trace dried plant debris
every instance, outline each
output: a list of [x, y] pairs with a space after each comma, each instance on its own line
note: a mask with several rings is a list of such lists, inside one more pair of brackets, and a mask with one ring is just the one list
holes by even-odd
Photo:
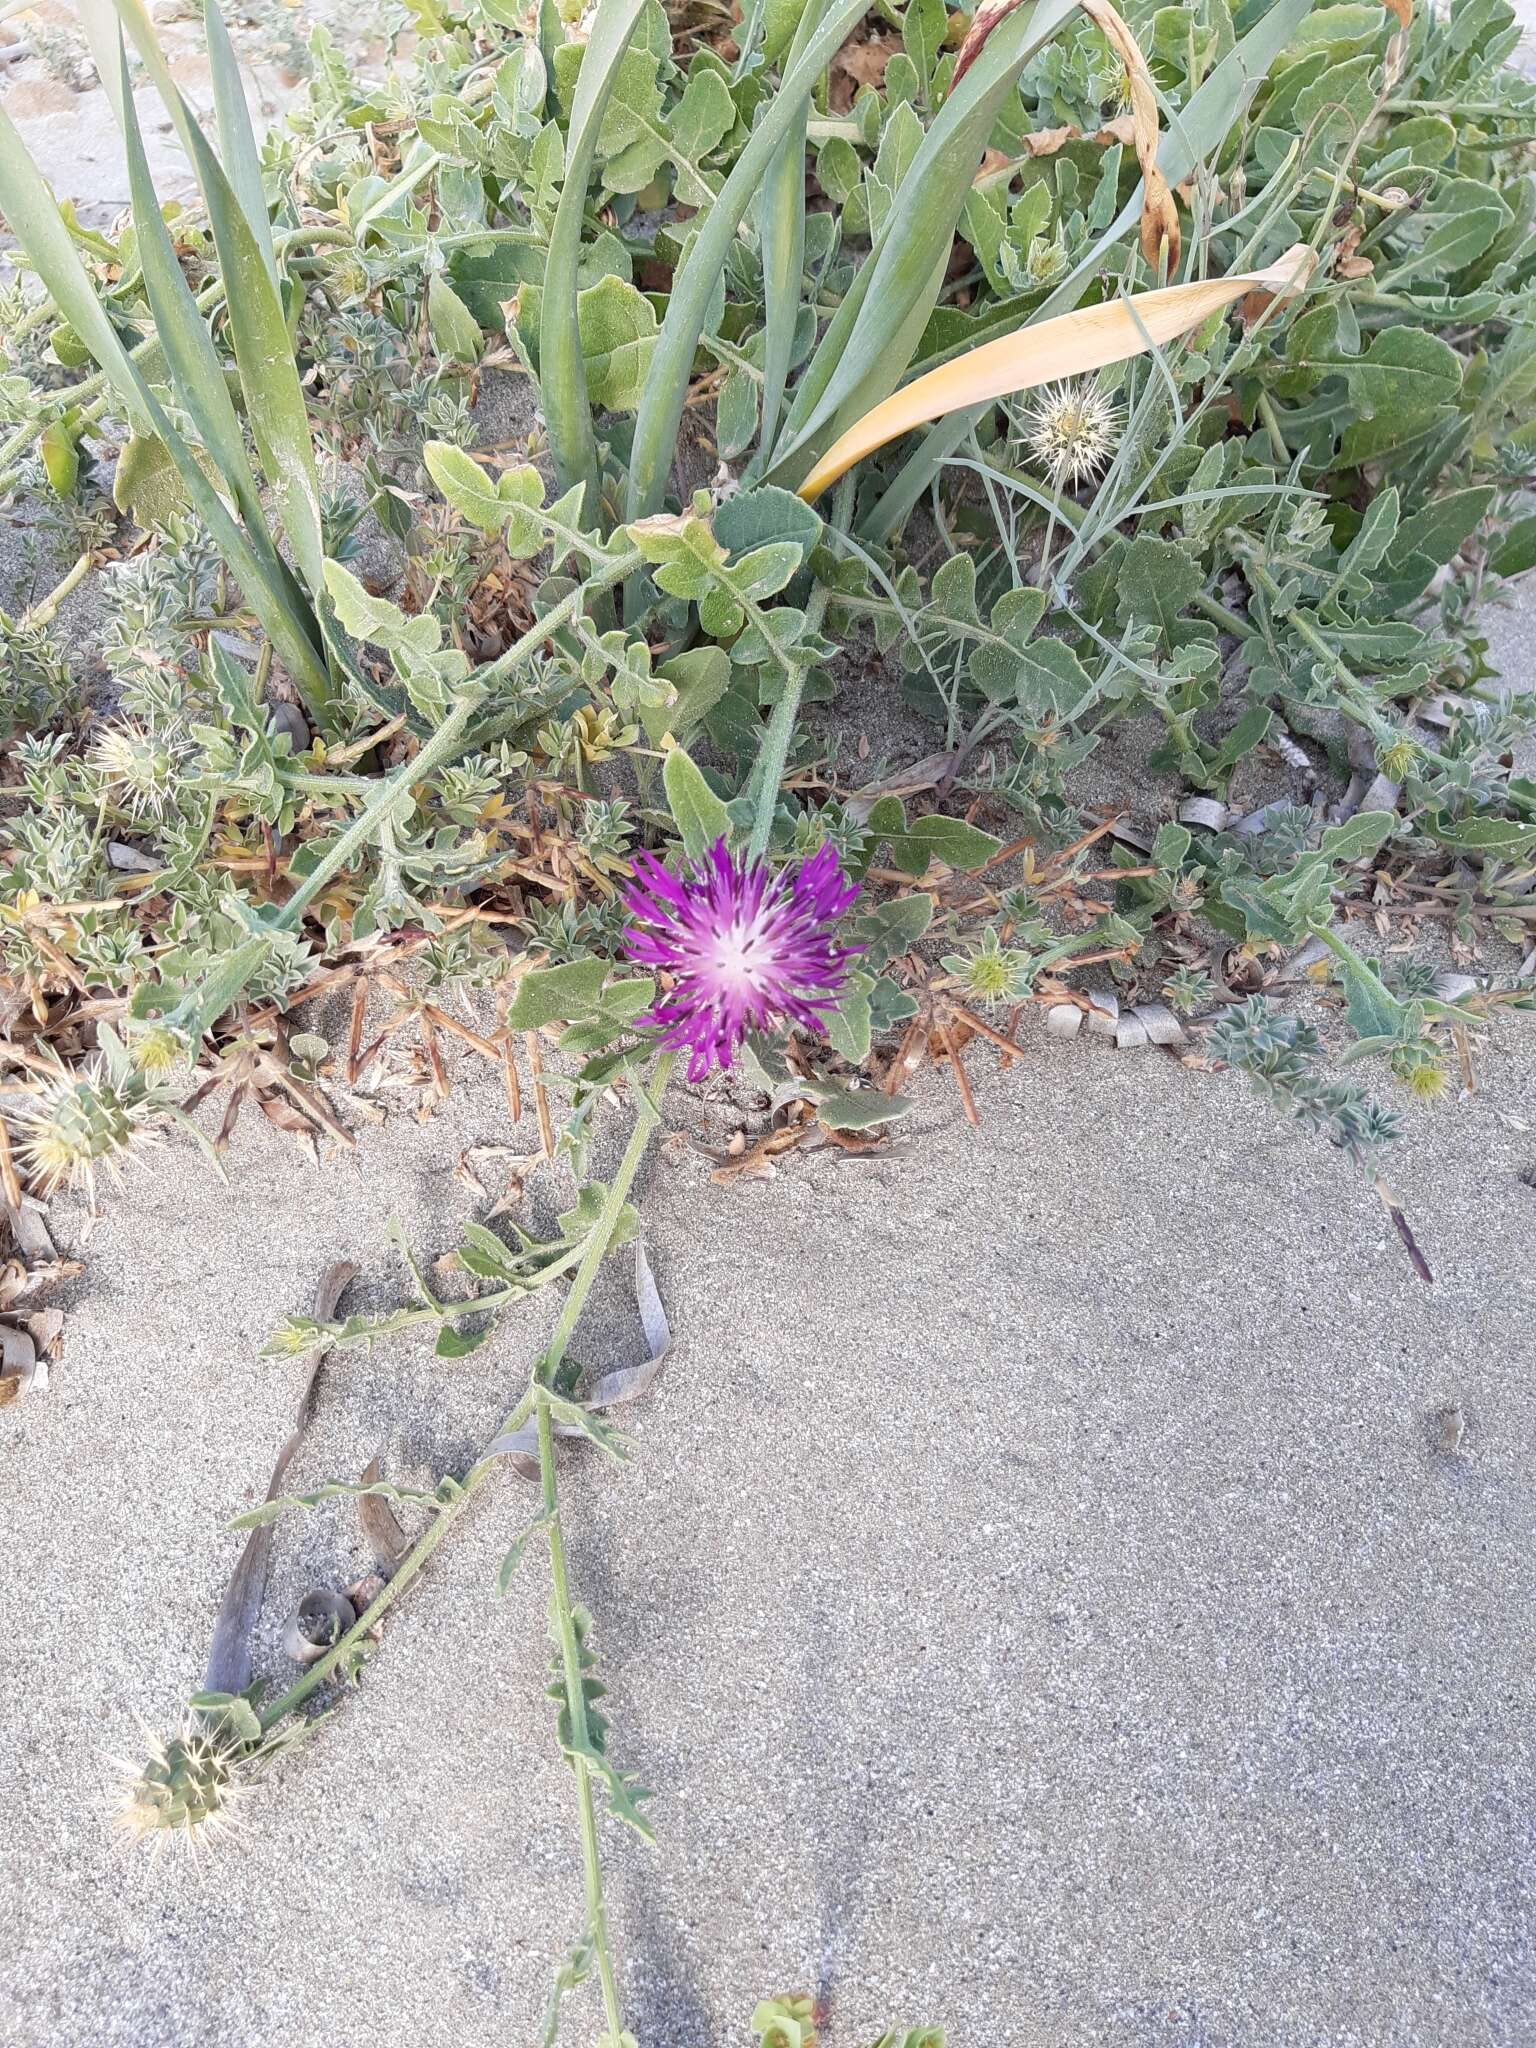
[[[639, 1363], [600, 1374], [579, 1390], [580, 1416], [555, 1421], [555, 1435], [567, 1437], [593, 1436], [610, 1455], [627, 1456], [624, 1437], [602, 1425], [595, 1431], [592, 1418], [614, 1408], [632, 1404], [650, 1391], [669, 1355], [672, 1342], [668, 1321], [656, 1287], [645, 1245], [636, 1242], [634, 1264], [636, 1300], [647, 1354]], [[538, 1480], [537, 1426], [524, 1422], [516, 1429], [500, 1434], [490, 1445], [487, 1456], [508, 1458], [523, 1478]]]
[[[270, 1521], [262, 1521], [251, 1529], [218, 1611], [205, 1676], [206, 1690], [239, 1695], [250, 1685], [252, 1676], [252, 1641], [262, 1602], [273, 1539]], [[278, 1453], [267, 1488], [266, 1501], [274, 1502], [288, 1468], [303, 1439], [312, 1412], [315, 1383], [330, 1347], [320, 1344], [301, 1360], [299, 1395], [293, 1429]], [[337, 1261], [328, 1268], [316, 1290], [315, 1321], [323, 1326], [333, 1320], [344, 1292], [357, 1276], [358, 1268], [348, 1261]]]
[[370, 1490], [383, 1480], [382, 1459], [376, 1455], [364, 1469], [361, 1479], [362, 1490], [358, 1497], [359, 1522], [377, 1575], [386, 1583], [394, 1575], [409, 1546], [405, 1534], [385, 1497]]
[[53, 1291], [83, 1270], [79, 1262], [58, 1257], [40, 1209], [29, 1197], [4, 1207], [9, 1251], [0, 1270], [0, 1407], [47, 1390], [50, 1366], [61, 1351], [64, 1316], [60, 1308], [39, 1306]]

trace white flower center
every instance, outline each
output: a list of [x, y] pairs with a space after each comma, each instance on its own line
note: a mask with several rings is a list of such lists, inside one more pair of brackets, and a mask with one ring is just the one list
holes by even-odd
[[758, 986], [762, 962], [760, 935], [737, 919], [731, 925], [715, 934], [710, 959], [711, 972], [724, 984], [739, 991], [755, 991]]

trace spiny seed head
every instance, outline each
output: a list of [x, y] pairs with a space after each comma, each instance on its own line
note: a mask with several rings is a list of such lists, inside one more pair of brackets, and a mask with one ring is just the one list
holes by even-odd
[[968, 999], [990, 1006], [1003, 1002], [1019, 1000], [1029, 988], [1031, 957], [1026, 951], [1002, 946], [995, 930], [989, 930], [978, 948], [968, 955], [944, 956], [944, 966], [955, 975]]
[[125, 721], [108, 727], [98, 735], [87, 759], [123, 810], [135, 816], [160, 815], [172, 802], [180, 781], [183, 751], [162, 735], [145, 731]]
[[44, 1196], [65, 1189], [94, 1195], [96, 1167], [104, 1166], [112, 1173], [132, 1148], [152, 1142], [146, 1123], [154, 1108], [137, 1078], [100, 1055], [88, 1066], [75, 1070], [62, 1069], [42, 1085], [32, 1103], [14, 1112], [24, 1131], [17, 1151], [26, 1172]]
[[1405, 737], [1392, 743], [1380, 756], [1380, 764], [1383, 772], [1391, 781], [1400, 782], [1404, 780], [1421, 757], [1421, 748], [1410, 738]]
[[327, 282], [338, 298], [359, 299], [366, 295], [370, 282], [366, 266], [353, 253], [343, 250], [332, 255], [326, 264]]
[[1045, 387], [1029, 409], [1027, 439], [1034, 456], [1058, 484], [1076, 485], [1099, 475], [1116, 447], [1121, 429], [1120, 407], [1092, 381], [1077, 384], [1061, 383]]
[[1426, 1055], [1414, 1052], [1410, 1054], [1397, 1069], [1397, 1076], [1412, 1097], [1420, 1102], [1434, 1102], [1442, 1099], [1449, 1089], [1450, 1081], [1446, 1068], [1434, 1054]]
[[183, 1065], [188, 1056], [188, 1050], [180, 1035], [168, 1025], [156, 1021], [132, 1032], [127, 1041], [129, 1055], [136, 1070], [150, 1080], [163, 1080]]
[[162, 1739], [145, 1729], [149, 1755], [141, 1766], [124, 1765], [127, 1777], [116, 1814], [117, 1824], [134, 1845], [150, 1843], [157, 1852], [168, 1844], [194, 1852], [238, 1824], [240, 1803], [249, 1793], [257, 1762], [248, 1745], [222, 1723], [189, 1707], [171, 1736]]

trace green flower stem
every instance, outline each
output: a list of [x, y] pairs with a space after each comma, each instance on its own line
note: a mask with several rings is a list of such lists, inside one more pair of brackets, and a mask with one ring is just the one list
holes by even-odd
[[[520, 1428], [535, 1409], [539, 1409], [541, 1481], [547, 1506], [554, 1484], [552, 1454], [545, 1456], [548, 1381], [561, 1361], [603, 1261], [652, 1134], [660, 1120], [659, 1101], [674, 1060], [665, 1054], [654, 1069], [650, 1092], [636, 1079], [637, 1123], [597, 1221], [585, 1241], [581, 1261], [550, 1341], [534, 1372], [532, 1383], [495, 1431], [490, 1444]], [[420, 1571], [483, 1484], [499, 1466], [488, 1447], [465, 1476], [454, 1499], [440, 1507], [385, 1586], [348, 1631], [295, 1684], [260, 1713], [262, 1732], [267, 1734], [331, 1678]], [[551, 1523], [551, 1553], [559, 1557], [558, 1607], [563, 1602], [563, 1625], [574, 1653], [574, 1625], [565, 1576], [565, 1555], [558, 1522]], [[594, 1832], [588, 1870], [589, 1907], [595, 1894], [600, 1915], [602, 1902]], [[463, 1307], [495, 1307], [525, 1291], [518, 1289], [485, 1296]], [[583, 1844], [587, 1853], [586, 1820], [591, 1807], [590, 1785], [585, 1783], [585, 1767], [578, 1758], [578, 1784], [584, 1785]], [[578, 1683], [572, 1727], [585, 1740], [584, 1700]], [[606, 1957], [606, 1931], [604, 1922], [599, 1954]]]
[[[427, 1305], [401, 1312], [383, 1328], [376, 1328], [372, 1336], [392, 1336], [423, 1323], [438, 1322], [456, 1323], [476, 1314], [498, 1312], [529, 1296], [576, 1266], [585, 1254], [586, 1242], [584, 1238], [524, 1280], [478, 1295], [455, 1301], [439, 1301], [428, 1295]], [[355, 1338], [341, 1341], [354, 1342], [361, 1340]]]
[[[812, 664], [804, 659], [785, 663], [784, 688], [766, 726], [751, 778], [756, 804], [754, 823], [747, 851], [749, 861], [761, 860], [766, 853], [783, 775], [796, 728], [803, 689]], [[834, 594], [828, 585], [817, 582], [806, 607], [806, 635], [817, 633]], [[839, 483], [831, 525], [840, 532], [846, 530], [853, 503], [853, 477], [851, 472]]]
[[78, 558], [58, 584], [25, 613], [24, 623], [35, 626], [45, 625], [51, 621], [60, 605], [84, 579], [94, 565], [96, 558], [94, 550], [88, 549]]
[[550, 1388], [621, 1215], [629, 1191], [660, 1118], [659, 1103], [676, 1056], [663, 1053], [655, 1068], [649, 1095], [637, 1082], [638, 1107], [635, 1126], [549, 1346], [536, 1369], [533, 1393], [536, 1401], [541, 1500], [550, 1552], [553, 1614], [561, 1658], [576, 1783], [588, 1924], [600, 1978], [608, 2036], [617, 2048], [624, 2029], [610, 1948], [591, 1771], [583, 1751], [590, 1745], [580, 1656], [569, 1584], [565, 1539], [558, 1494]]
[[1289, 464], [1290, 452], [1274, 406], [1269, 394], [1261, 391], [1258, 400], [1258, 412], [1282, 463]]
[[[546, 1519], [550, 1556], [553, 1613], [559, 1644], [573, 1743], [583, 1748], [588, 1740], [582, 1678], [556, 1484], [553, 1421], [547, 1396], [541, 1388], [537, 1406], [538, 1444], [542, 1505]], [[589, 1764], [582, 1754], [571, 1755], [576, 1782], [587, 1922], [597, 1962], [608, 2036], [617, 2045], [623, 2036], [622, 2014], [611, 1953], [603, 1887], [595, 1805]]]
[[335, 841], [273, 921], [275, 930], [293, 930], [299, 925], [304, 912], [334, 877], [366, 846], [400, 809], [411, 802], [413, 785], [463, 752], [465, 731], [485, 696], [480, 687], [459, 696], [441, 726], [412, 758], [386, 779], [378, 793]]
[[476, 712], [482, 707], [493, 685], [538, 649], [548, 637], [580, 612], [593, 594], [612, 588], [640, 566], [644, 558], [636, 550], [616, 559], [582, 583], [491, 664], [476, 673], [473, 688], [457, 698], [449, 714], [416, 755], [386, 779], [376, 795], [338, 837], [275, 919], [276, 930], [295, 930], [308, 907], [337, 873], [341, 872], [398, 810], [411, 801], [413, 786], [470, 748], [468, 730]]
[[1520, 110], [1493, 101], [1469, 102], [1390, 98], [1383, 102], [1379, 110], [1388, 114], [1407, 113], [1451, 113], [1466, 118], [1499, 118], [1514, 119], [1520, 118]]
[[1324, 945], [1329, 952], [1368, 986], [1372, 994], [1383, 1007], [1390, 1008], [1395, 1004], [1395, 999], [1377, 974], [1332, 926], [1316, 921], [1310, 928], [1311, 935]]
[[1195, 606], [1214, 622], [1238, 638], [1245, 639], [1258, 637], [1256, 628], [1210, 594], [1202, 592], [1196, 594], [1194, 600]]
[[[754, 823], [747, 851], [749, 861], [760, 860], [766, 852], [783, 775], [798, 716], [799, 707], [808, 670], [805, 664], [792, 664], [786, 671], [783, 689], [765, 729], [752, 778], [757, 796]], [[818, 625], [828, 597], [824, 586], [819, 586], [808, 608], [808, 622]]]

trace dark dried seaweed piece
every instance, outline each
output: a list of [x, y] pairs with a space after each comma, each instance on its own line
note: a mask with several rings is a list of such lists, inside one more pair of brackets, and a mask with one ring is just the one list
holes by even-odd
[[[242, 1694], [252, 1682], [252, 1637], [263, 1594], [272, 1543], [271, 1523], [252, 1529], [220, 1606], [204, 1680], [207, 1692]], [[321, 1345], [306, 1355], [294, 1427], [277, 1456], [265, 1498], [272, 1501], [308, 1426], [314, 1384], [329, 1347]], [[316, 1321], [332, 1321], [341, 1298], [360, 1270], [351, 1262], [339, 1261], [327, 1268], [316, 1291]]]
[[[408, 1540], [387, 1501], [378, 1494], [362, 1493], [357, 1498], [359, 1521], [378, 1575], [386, 1581], [392, 1576], [409, 1548]], [[361, 1484], [365, 1487], [377, 1485], [383, 1480], [382, 1458], [377, 1454], [362, 1471]]]

